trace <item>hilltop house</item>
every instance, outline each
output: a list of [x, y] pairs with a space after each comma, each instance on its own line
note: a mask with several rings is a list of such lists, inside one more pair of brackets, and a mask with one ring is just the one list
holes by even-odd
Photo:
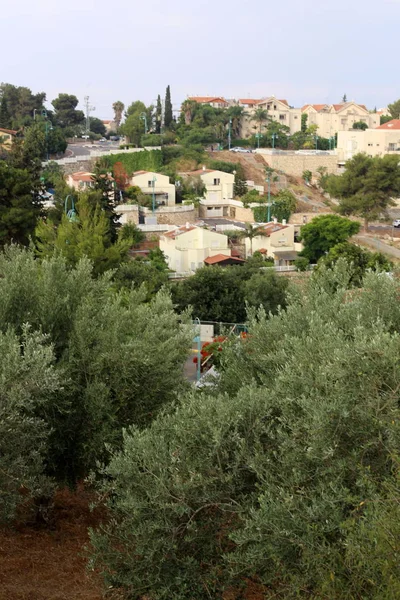
[[216, 97], [208, 96], [204, 97], [192, 96], [187, 99], [195, 102], [199, 104], [207, 104], [213, 107], [214, 108], [225, 108], [229, 106], [229, 102], [225, 100], [225, 99], [221, 97]]
[[141, 189], [142, 193], [150, 196], [155, 195], [156, 203], [158, 205], [174, 206], [176, 202], [176, 192], [175, 185], [171, 183], [168, 176], [158, 173], [141, 170], [134, 173], [130, 179], [130, 185], [139, 187]]
[[362, 152], [371, 157], [378, 156], [382, 156], [386, 154], [400, 154], [400, 119], [394, 119], [374, 129], [342, 131], [338, 132], [338, 139], [337, 150], [340, 161], [345, 161], [352, 158], [354, 155]]
[[228, 246], [228, 236], [212, 231], [187, 223], [187, 224], [165, 234], [160, 239], [160, 249], [164, 252], [170, 269], [179, 272], [193, 272], [197, 269], [204, 266], [206, 259], [219, 255], [223, 255], [224, 259], [231, 257], [231, 250]]
[[347, 131], [352, 129], [355, 122], [361, 122], [366, 123], [369, 129], [377, 128], [380, 124], [380, 115], [377, 113], [370, 113], [367, 109], [365, 105], [361, 105], [354, 102], [348, 102], [339, 104], [309, 104], [302, 107], [301, 113], [308, 115], [307, 126], [314, 124], [318, 126], [317, 134], [321, 136], [329, 138], [339, 131]]

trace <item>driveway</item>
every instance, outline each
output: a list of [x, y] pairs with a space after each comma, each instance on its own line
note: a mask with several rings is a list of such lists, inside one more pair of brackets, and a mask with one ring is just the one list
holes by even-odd
[[376, 238], [371, 237], [362, 235], [356, 235], [355, 239], [361, 243], [366, 245], [393, 258], [400, 260], [400, 249], [395, 248], [384, 242]]

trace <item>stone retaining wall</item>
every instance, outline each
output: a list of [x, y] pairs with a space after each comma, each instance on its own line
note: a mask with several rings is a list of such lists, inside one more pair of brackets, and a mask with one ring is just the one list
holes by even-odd
[[273, 169], [295, 176], [302, 176], [302, 173], [306, 170], [310, 170], [315, 175], [319, 167], [326, 167], [329, 174], [338, 174], [338, 157], [334, 155], [302, 155], [290, 154], [286, 155], [280, 154], [264, 154], [260, 153], [266, 163]]

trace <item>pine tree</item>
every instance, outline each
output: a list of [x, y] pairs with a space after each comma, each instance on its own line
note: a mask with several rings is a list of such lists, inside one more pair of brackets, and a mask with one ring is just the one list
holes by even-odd
[[[114, 210], [115, 204], [115, 196], [114, 183], [108, 172], [107, 167], [100, 161], [98, 161], [94, 169], [92, 177], [94, 184], [94, 189], [101, 194], [99, 194], [99, 203], [101, 208], [105, 211], [109, 224], [110, 241], [113, 243], [118, 239], [119, 217]], [[93, 201], [97, 204], [96, 195], [93, 195]]]
[[3, 95], [0, 105], [0, 127], [8, 129], [11, 127], [11, 120], [7, 105], [6, 99]]
[[161, 133], [162, 115], [162, 108], [160, 95], [158, 95], [157, 100], [156, 110], [155, 121], [156, 133], [159, 134]]
[[164, 118], [165, 128], [169, 128], [170, 127], [173, 120], [172, 106], [171, 97], [170, 86], [168, 85], [166, 90], [165, 103], [165, 113]]

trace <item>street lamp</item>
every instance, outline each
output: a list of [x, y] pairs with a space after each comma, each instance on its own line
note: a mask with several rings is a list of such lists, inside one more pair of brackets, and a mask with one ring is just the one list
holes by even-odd
[[318, 147], [318, 139], [319, 139], [317, 135], [315, 135], [315, 148], [317, 151]]
[[[65, 200], [64, 209], [65, 214], [69, 221], [72, 222], [76, 222], [79, 220], [75, 208], [74, 200], [72, 196], [73, 195], [68, 194]], [[72, 208], [68, 209], [68, 200], [71, 199], [71, 207]]]
[[47, 162], [49, 160], [48, 143], [48, 131], [53, 129], [51, 125], [49, 125], [48, 117], [47, 112], [45, 108], [40, 109], [34, 109], [33, 113], [34, 115], [34, 119], [36, 122], [36, 116], [39, 111], [40, 110], [41, 117], [42, 116], [45, 120], [45, 130], [46, 150], [46, 158]]
[[152, 179], [152, 211], [154, 215], [155, 209], [155, 183], [157, 180], [156, 176], [154, 175]]
[[268, 188], [268, 202], [267, 206], [268, 206], [267, 218], [267, 222], [269, 223], [271, 219], [271, 189], [270, 185], [271, 179], [272, 169], [268, 168], [266, 171], [267, 175], [266, 182], [267, 180]]
[[260, 147], [260, 143], [261, 133], [256, 133], [255, 136], [257, 140], [257, 146], [259, 150]]
[[145, 129], [145, 133], [146, 135], [148, 130], [147, 125], [147, 117], [145, 113], [143, 113], [145, 112], [141, 113], [140, 118], [141, 119], [144, 121]]
[[230, 151], [231, 147], [231, 133], [232, 119], [229, 119], [228, 128], [228, 148]]
[[275, 140], [279, 139], [278, 138], [278, 134], [276, 133], [272, 133], [272, 149], [276, 148], [275, 147]]

